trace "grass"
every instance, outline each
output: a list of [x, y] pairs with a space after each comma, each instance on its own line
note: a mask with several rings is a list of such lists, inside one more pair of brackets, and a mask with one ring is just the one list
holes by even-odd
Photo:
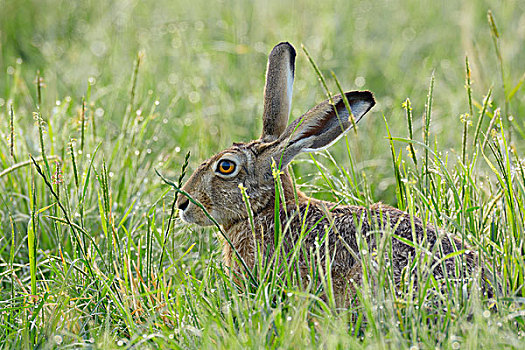
[[[491, 8], [483, 2], [439, 3], [316, 1], [193, 2], [151, 1], [83, 2], [0, 0], [0, 305], [0, 348], [94, 347], [99, 348], [141, 347], [188, 348], [320, 348], [523, 348], [525, 331], [524, 250], [525, 181], [524, 96], [523, 3], [511, 0]], [[437, 292], [424, 279], [399, 291], [389, 278], [387, 265], [361, 256], [366, 273], [357, 293], [358, 304], [347, 310], [335, 310], [333, 302], [318, 298], [332, 277], [326, 275], [319, 286], [301, 289], [291, 267], [283, 276], [275, 272], [284, 266], [260, 265], [249, 279], [234, 281], [220, 261], [219, 231], [181, 224], [173, 207], [175, 192], [155, 174], [155, 169], [180, 184], [201, 161], [234, 141], [248, 141], [260, 133], [265, 61], [271, 46], [282, 40], [305, 46], [312, 61], [298, 49], [293, 118], [339, 89], [371, 89], [379, 103], [357, 129], [326, 152], [302, 157], [292, 164], [297, 186], [316, 197], [365, 206], [379, 200], [404, 210], [461, 237], [478, 254], [489, 272], [490, 282], [501, 287], [492, 299], [480, 293], [476, 275], [463, 286], [449, 285]], [[424, 260], [411, 267], [415, 274], [425, 270]], [[322, 272], [313, 261], [312, 274]]]

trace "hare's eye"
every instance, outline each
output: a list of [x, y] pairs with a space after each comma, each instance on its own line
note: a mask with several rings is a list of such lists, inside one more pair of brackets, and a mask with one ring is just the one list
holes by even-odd
[[234, 162], [226, 159], [222, 159], [224, 160], [220, 160], [217, 166], [217, 171], [222, 174], [226, 175], [231, 174], [235, 171], [236, 165]]

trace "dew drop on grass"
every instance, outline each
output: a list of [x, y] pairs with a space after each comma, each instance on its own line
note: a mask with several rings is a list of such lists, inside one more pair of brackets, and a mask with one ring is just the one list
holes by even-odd
[[175, 152], [178, 153], [180, 152], [181, 148], [177, 146], [176, 148], [175, 146]]
[[125, 343], [121, 340], [120, 339], [117, 343], [118, 346], [123, 346], [124, 344]]
[[114, 173], [110, 171], [108, 175], [109, 175], [110, 178], [114, 176]]
[[63, 339], [60, 335], [55, 335], [54, 338], [55, 343], [58, 345], [60, 345], [62, 343]]
[[55, 106], [60, 106], [61, 105], [61, 101], [60, 100], [56, 100], [55, 104], [57, 105]]
[[486, 311], [483, 311], [482, 315], [484, 316], [482, 317], [489, 318], [491, 314], [489, 310], [485, 310]]
[[160, 104], [160, 101], [157, 100], [153, 103], [157, 106]]
[[140, 151], [138, 150], [137, 150], [133, 153], [137, 156], [140, 155]]
[[168, 119], [166, 118], [164, 118], [163, 121], [164, 124], [167, 124], [168, 123]]
[[356, 86], [360, 88], [364, 86], [366, 82], [366, 79], [364, 77], [360, 76], [356, 77], [356, 78], [354, 82]]
[[191, 103], [195, 104], [199, 102], [200, 100], [200, 94], [196, 91], [192, 91], [191, 93], [190, 91], [188, 98]]
[[8, 66], [6, 71], [8, 75], [13, 75], [15, 71], [14, 67], [10, 66]]

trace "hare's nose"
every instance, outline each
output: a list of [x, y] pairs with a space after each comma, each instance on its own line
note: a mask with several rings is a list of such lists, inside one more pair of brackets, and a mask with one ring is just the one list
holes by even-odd
[[177, 206], [179, 210], [183, 211], [188, 207], [189, 203], [189, 199], [185, 198], [182, 198], [182, 199], [178, 201]]

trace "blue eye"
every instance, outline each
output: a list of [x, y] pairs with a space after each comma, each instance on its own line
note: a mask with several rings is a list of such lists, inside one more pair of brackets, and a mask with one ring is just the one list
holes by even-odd
[[220, 160], [217, 166], [217, 171], [222, 174], [227, 175], [228, 175], [234, 172], [236, 168], [236, 164], [233, 162], [229, 160], [225, 159], [221, 160]]

